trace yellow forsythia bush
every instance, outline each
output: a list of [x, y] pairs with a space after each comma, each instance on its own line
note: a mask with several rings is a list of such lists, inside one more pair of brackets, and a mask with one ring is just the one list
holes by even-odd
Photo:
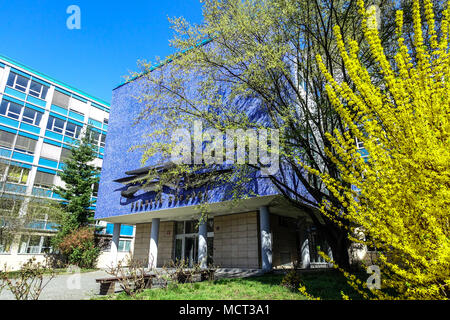
[[[427, 299], [448, 299], [450, 283], [450, 242], [449, 238], [450, 194], [450, 67], [449, 37], [450, 15], [447, 7], [440, 23], [436, 23], [431, 0], [423, 0], [423, 18], [419, 0], [413, 2], [414, 39], [412, 48], [407, 47], [403, 32], [403, 11], [397, 11], [397, 31], [396, 35], [398, 46], [394, 59], [390, 61], [385, 55], [373, 17], [366, 10], [363, 0], [358, 0], [365, 38], [377, 65], [377, 71], [381, 78], [375, 83], [373, 70], [368, 70], [361, 62], [358, 56], [360, 49], [357, 43], [351, 40], [344, 42], [339, 28], [335, 27], [338, 46], [351, 82], [347, 83], [329, 73], [319, 57], [318, 61], [327, 80], [327, 93], [347, 129], [346, 133], [332, 132], [328, 136], [337, 155], [333, 160], [340, 170], [342, 181], [338, 181], [309, 168], [310, 172], [320, 175], [329, 189], [346, 210], [341, 210], [326, 202], [321, 205], [333, 210], [332, 217], [345, 215], [354, 227], [349, 230], [349, 236], [352, 241], [367, 244], [365, 238], [380, 251], [378, 263], [381, 271], [382, 290], [372, 290], [374, 298]], [[365, 159], [361, 157], [354, 138], [363, 143], [368, 155]], [[364, 232], [365, 239], [355, 236], [357, 227]], [[366, 284], [359, 281], [353, 284], [362, 289]], [[330, 211], [322, 210], [324, 214]]]

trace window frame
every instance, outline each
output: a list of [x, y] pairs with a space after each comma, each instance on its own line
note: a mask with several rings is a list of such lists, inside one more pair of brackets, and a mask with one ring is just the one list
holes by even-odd
[[[51, 247], [45, 247], [44, 245], [46, 241], [46, 239], [50, 239], [51, 237], [52, 236], [44, 235], [37, 235], [33, 234], [29, 235], [22, 234], [20, 240], [19, 248], [18, 253], [21, 254], [46, 254], [45, 249], [49, 248], [48, 253], [52, 253], [54, 249], [50, 246]], [[39, 244], [37, 245], [30, 246], [30, 242], [32, 238], [37, 240], [38, 238], [39, 240]]]
[[[17, 151], [29, 154], [34, 154], [36, 150], [37, 140], [32, 139], [24, 136], [18, 135], [17, 136], [15, 140], [14, 149], [14, 150], [18, 150]], [[19, 140], [20, 139], [27, 139], [30, 143], [31, 141], [34, 143], [34, 147], [32, 151], [29, 149], [27, 149], [19, 148], [23, 146], [18, 146], [17, 144]], [[29, 145], [26, 147], [30, 147]]]
[[101, 132], [99, 142], [99, 146], [104, 148], [105, 147], [106, 139], [106, 135], [102, 133]]
[[[65, 121], [61, 119], [50, 115], [47, 123], [46, 129], [59, 134], [64, 134], [65, 129], [67, 120]], [[61, 132], [60, 132], [54, 129], [57, 128], [59, 129], [59, 127], [55, 126], [55, 124], [57, 120], [62, 122], [63, 123], [62, 127]], [[49, 124], [50, 125], [50, 129], [49, 126]], [[51, 123], [51, 126], [50, 124]]]
[[[32, 79], [29, 80], [31, 80], [29, 86], [28, 94], [36, 98], [38, 98], [44, 100], [45, 100], [48, 92], [49, 87], [43, 84]], [[41, 85], [40, 86], [40, 91], [38, 92], [31, 88], [33, 84]], [[34, 94], [35, 92], [36, 94], [36, 95]], [[45, 90], [43, 89], [46, 88]]]
[[[52, 189], [53, 186], [55, 182], [55, 179], [56, 175], [50, 173], [38, 171], [37, 170], [36, 175], [33, 184], [34, 187], [42, 188], [47, 189]], [[41, 184], [42, 183], [37, 184], [37, 178], [38, 174], [43, 174], [52, 175], [53, 177], [53, 179], [51, 185]]]
[[[0, 106], [0, 115], [2, 115], [15, 120], [19, 120], [23, 112], [23, 106], [11, 101], [3, 99], [1, 103], [1, 104], [6, 103], [7, 105], [5, 109], [5, 113], [2, 113], [1, 108]], [[16, 113], [11, 111], [11, 105], [19, 106], [20, 110], [18, 114]], [[9, 115], [12, 114], [16, 115], [17, 114], [17, 118], [14, 116]]]
[[[21, 121], [35, 126], [39, 126], [42, 119], [43, 114], [40, 112], [31, 108], [25, 107], [23, 109]], [[25, 111], [26, 112], [29, 111], [34, 112], [34, 117], [32, 118], [28, 116], [25, 115]]]
[[12, 144], [7, 146], [5, 142], [4, 144], [4, 140], [0, 140], [0, 147], [9, 149], [13, 149], [14, 146], [17, 138], [17, 134], [12, 133], [4, 130], [0, 130], [0, 134], [6, 133], [12, 136], [13, 138], [11, 143]]
[[[64, 134], [69, 137], [77, 139], [79, 138], [82, 130], [82, 127], [79, 126], [75, 124], [70, 122], [71, 121], [67, 121], [67, 122], [65, 126]], [[69, 125], [75, 126], [74, 127], [74, 131], [69, 131], [68, 129]]]
[[[27, 168], [14, 165], [9, 165], [6, 175], [6, 182], [23, 185], [26, 185], [28, 181], [29, 175], [31, 170]], [[17, 168], [21, 169], [20, 170], [18, 182], [14, 180], [11, 180], [11, 177], [14, 177], [10, 175], [11, 171], [11, 169], [15, 169]], [[24, 173], [26, 170], [26, 181], [24, 182], [22, 181], [25, 176]]]
[[[131, 246], [132, 240], [130, 239], [119, 239], [118, 245], [117, 247], [117, 251], [120, 252], [130, 252], [131, 250]], [[128, 250], [126, 250], [124, 249], [128, 246]], [[121, 245], [122, 243], [122, 247], [121, 249]], [[123, 244], [127, 244], [127, 245], [123, 245]]]
[[[20, 91], [24, 93], [26, 93], [30, 85], [30, 82], [31, 78], [28, 78], [15, 72], [11, 70], [8, 76], [7, 85], [8, 86], [12, 88]], [[17, 84], [17, 79], [19, 79], [19, 77], [27, 80], [27, 83], [26, 88], [25, 86], [23, 90], [20, 88], [23, 88], [23, 85], [19, 84]], [[11, 86], [10, 82], [10, 78], [12, 74], [13, 75], [15, 76], [13, 81]]]

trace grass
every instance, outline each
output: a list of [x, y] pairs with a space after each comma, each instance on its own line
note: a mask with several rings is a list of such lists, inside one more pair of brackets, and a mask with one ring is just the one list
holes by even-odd
[[[326, 271], [315, 271], [305, 272], [300, 275], [300, 277], [307, 291], [311, 296], [326, 300], [341, 300], [342, 298], [341, 291], [347, 295], [353, 300], [359, 300], [363, 298], [348, 284], [346, 279], [340, 271], [334, 270], [328, 270]], [[354, 274], [362, 278], [366, 275]]]
[[[127, 296], [124, 292], [108, 296], [95, 298], [103, 300], [211, 300], [304, 300], [308, 299], [296, 290], [291, 290], [280, 285], [284, 276], [280, 274], [269, 274], [263, 276], [233, 279], [222, 279], [209, 282], [208, 281], [175, 285], [171, 285], [167, 288], [163, 288], [147, 289], [133, 297]], [[328, 271], [306, 272], [301, 274], [302, 281], [310, 295], [323, 299], [328, 300], [342, 299], [340, 291], [343, 291], [353, 299], [359, 298], [347, 284], [344, 277], [339, 272], [333, 271]]]

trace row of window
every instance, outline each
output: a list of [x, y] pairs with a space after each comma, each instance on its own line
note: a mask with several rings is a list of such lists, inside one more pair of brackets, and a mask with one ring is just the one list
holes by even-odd
[[26, 137], [19, 135], [14, 134], [6, 131], [0, 130], [0, 147], [4, 147], [26, 153], [30, 154], [34, 154], [37, 142], [36, 140]]
[[[7, 85], [12, 88], [22, 92], [27, 93], [32, 96], [44, 100], [46, 99], [49, 87], [41, 83], [30, 78], [20, 74], [13, 71], [10, 71], [7, 82]], [[78, 100], [85, 103], [85, 100], [76, 96], [69, 95], [55, 89], [52, 99], [52, 104], [64, 109], [69, 109], [70, 98]], [[76, 110], [70, 109], [70, 111], [84, 117], [84, 114]], [[108, 119], [105, 118], [103, 122], [104, 124], [108, 124]]]
[[[47, 126], [47, 129], [54, 132], [62, 134], [64, 132], [65, 135], [74, 138], [79, 138], [82, 128], [82, 127], [74, 124], [70, 122], [51, 116], [50, 115]], [[106, 135], [102, 133], [91, 130], [90, 137], [93, 143], [97, 146], [104, 147], [105, 145]]]
[[74, 124], [70, 122], [51, 116], [49, 116], [48, 122], [46, 128], [51, 131], [62, 134], [63, 133], [67, 136], [74, 138], [79, 138], [81, 131], [82, 127]]
[[[30, 171], [31, 169], [13, 165], [8, 166], [2, 163], [0, 166], [0, 181], [4, 181], [12, 183], [20, 184], [25, 185], [27, 184]], [[34, 183], [33, 184], [34, 186], [48, 189], [52, 188], [55, 182], [55, 176], [57, 175], [45, 172], [37, 171], [35, 177]], [[98, 190], [98, 183], [96, 183], [92, 186], [93, 192], [93, 196], [97, 198]]]
[[[52, 253], [53, 249], [51, 245], [51, 236], [31, 235], [22, 235], [20, 240], [19, 249], [19, 254], [33, 254]], [[9, 253], [11, 248], [11, 240], [0, 236], [0, 253]], [[131, 249], [131, 242], [133, 241], [126, 239], [128, 240], [119, 240], [118, 249], [119, 252], [129, 252]], [[110, 239], [103, 249], [103, 251], [109, 252], [111, 248], [111, 243]]]
[[0, 114], [18, 120], [21, 118], [21, 121], [37, 126], [39, 126], [43, 113], [30, 108], [25, 107], [11, 101], [3, 100], [0, 105]]
[[[3, 100], [0, 105], [0, 114], [11, 118], [17, 120], [21, 119], [21, 121], [37, 126], [39, 126], [43, 115], [43, 113], [30, 108], [24, 107], [11, 101]], [[62, 134], [74, 138], [79, 138], [82, 127], [73, 123], [51, 116], [50, 115], [47, 124], [47, 129], [54, 132]], [[91, 137], [96, 145], [100, 145], [100, 147], [104, 147], [106, 135], [92, 130]]]
[[[118, 252], [129, 252], [131, 249], [131, 244], [132, 240], [131, 239], [127, 239], [125, 240], [119, 240], [118, 247]], [[108, 239], [102, 249], [103, 251], [108, 252], [111, 250], [111, 246], [112, 240], [110, 239]]]
[[[11, 101], [3, 100], [0, 105], [0, 114], [17, 120], [21, 119], [21, 121], [37, 126], [40, 124], [43, 114], [40, 112], [30, 108], [24, 107]], [[71, 122], [60, 119], [52, 116], [49, 116], [46, 129], [60, 134], [64, 134], [69, 137], [77, 139], [80, 135], [82, 127]], [[94, 144], [101, 147], [105, 146], [106, 135], [96, 131], [91, 131], [91, 138]]]
[[19, 91], [26, 93], [28, 92], [29, 95], [45, 100], [49, 87], [23, 76], [11, 71], [8, 78], [7, 85]]
[[[11, 149], [29, 154], [34, 154], [36, 149], [37, 141], [33, 139], [2, 130], [0, 130], [0, 147]], [[41, 157], [43, 157], [55, 161], [60, 161], [62, 162], [68, 158], [70, 154], [70, 150], [65, 148], [61, 148], [48, 143], [44, 143], [42, 148]], [[97, 146], [104, 147], [105, 135], [97, 132], [92, 132], [91, 138]], [[76, 137], [79, 133], [78, 128], [73, 128], [73, 136]], [[71, 132], [72, 128], [68, 126], [66, 129], [66, 132]], [[75, 126], [79, 128], [79, 126]]]

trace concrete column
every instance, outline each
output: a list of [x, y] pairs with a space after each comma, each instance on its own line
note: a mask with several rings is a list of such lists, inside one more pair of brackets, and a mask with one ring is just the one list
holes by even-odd
[[198, 264], [199, 262], [201, 268], [207, 268], [207, 222], [204, 218], [205, 221], [201, 222], [199, 226], [198, 239]]
[[272, 240], [270, 230], [270, 216], [268, 208], [264, 206], [260, 208], [260, 228], [261, 246], [261, 250], [262, 268], [264, 271], [268, 271], [272, 270]]
[[111, 253], [112, 264], [115, 266], [117, 265], [118, 257], [118, 247], [120, 238], [120, 234], [121, 224], [119, 223], [114, 223], [112, 240], [111, 245], [110, 253]]
[[152, 220], [151, 231], [151, 235], [149, 253], [149, 268], [156, 268], [157, 264], [158, 246], [159, 231], [160, 219], [158, 218], [153, 218]]
[[302, 235], [300, 243], [301, 249], [300, 247], [301, 256], [301, 260], [302, 268], [306, 269], [310, 268], [310, 258], [309, 243], [306, 231], [305, 229], [302, 233]]

